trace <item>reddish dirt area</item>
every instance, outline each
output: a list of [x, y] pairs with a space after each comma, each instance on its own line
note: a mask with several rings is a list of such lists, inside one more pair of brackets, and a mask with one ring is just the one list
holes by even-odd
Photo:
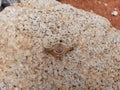
[[[113, 26], [120, 30], [120, 0], [57, 0], [63, 3], [70, 4], [78, 8], [83, 9], [89, 11], [93, 11], [93, 12], [109, 19], [109, 20]], [[112, 15], [112, 12], [115, 11], [114, 15]]]

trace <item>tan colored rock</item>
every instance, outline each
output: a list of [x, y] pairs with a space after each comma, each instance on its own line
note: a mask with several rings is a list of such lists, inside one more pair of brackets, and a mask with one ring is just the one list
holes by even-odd
[[51, 7], [53, 7], [61, 4], [58, 2], [55, 1], [57, 0], [36, 0], [38, 1], [34, 0], [21, 0], [22, 3], [15, 3], [14, 5], [16, 6], [17, 4], [17, 6], [21, 4], [23, 5], [21, 6], [27, 7], [33, 9], [47, 9]]
[[[21, 90], [63, 90], [92, 90], [96, 89], [105, 90], [119, 90], [120, 80], [120, 31], [112, 27], [108, 20], [100, 16], [81, 10], [79, 10], [69, 5], [61, 4], [55, 1], [48, 2], [55, 5], [47, 4], [51, 7], [45, 5], [45, 3], [40, 3], [46, 7], [44, 8], [40, 6], [42, 9], [35, 7], [39, 4], [32, 5], [32, 0], [29, 3], [34, 7], [26, 6], [27, 2], [23, 2], [23, 7], [15, 5], [8, 7], [0, 13], [0, 72], [0, 87], [2, 90], [6, 89], [7, 90], [12, 90], [16, 89]], [[48, 48], [60, 42], [62, 39], [66, 45], [70, 46], [74, 44], [78, 44], [72, 51], [67, 53], [60, 59], [55, 57], [50, 54], [44, 52], [44, 47]]]

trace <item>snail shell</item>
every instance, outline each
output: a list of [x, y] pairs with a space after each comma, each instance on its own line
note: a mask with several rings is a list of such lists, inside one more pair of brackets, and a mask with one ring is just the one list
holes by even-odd
[[51, 48], [45, 48], [45, 51], [49, 53], [55, 57], [60, 57], [64, 56], [67, 52], [73, 50], [73, 47], [69, 47], [64, 43], [61, 43], [53, 45], [53, 47]]

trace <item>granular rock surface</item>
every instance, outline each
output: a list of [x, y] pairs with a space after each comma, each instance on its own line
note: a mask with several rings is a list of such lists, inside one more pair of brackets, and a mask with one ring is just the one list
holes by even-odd
[[[37, 0], [26, 0], [21, 3], [5, 8], [0, 14], [0, 89], [3, 90], [96, 90], [120, 90], [120, 31], [111, 26], [108, 20], [98, 15], [81, 10], [75, 8], [69, 5], [61, 4], [54, 0], [40, 0], [38, 3]], [[44, 47], [51, 47], [56, 44], [62, 41], [69, 46], [76, 44], [73, 50], [67, 53], [62, 57], [60, 59], [55, 57], [48, 53], [44, 52]]]
[[[77, 8], [89, 11], [89, 12], [93, 12], [106, 18], [110, 21], [113, 26], [119, 29], [120, 29], [120, 23], [119, 25], [120, 15], [120, 2], [119, 4], [120, 0], [57, 0], [64, 3], [70, 4], [76, 7]], [[118, 14], [114, 14], [114, 12], [116, 13]]]

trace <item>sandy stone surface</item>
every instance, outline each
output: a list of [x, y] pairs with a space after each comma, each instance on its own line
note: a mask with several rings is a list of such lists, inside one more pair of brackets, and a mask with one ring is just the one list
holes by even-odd
[[20, 0], [0, 0], [0, 11], [1, 11], [6, 7], [12, 5], [12, 4], [20, 2]]
[[[113, 26], [119, 29], [120, 29], [120, 23], [119, 25], [120, 17], [120, 0], [57, 0], [63, 3], [70, 4], [77, 8], [85, 10], [91, 12], [93, 12], [106, 18], [110, 21]], [[117, 15], [110, 14], [114, 11], [118, 13]]]
[[[61, 4], [54, 0], [40, 0], [38, 3], [37, 0], [27, 0], [22, 3], [16, 4], [13, 6], [8, 7], [0, 13], [0, 89], [3, 90], [96, 90], [120, 90], [120, 31], [111, 26], [108, 20], [104, 18], [93, 13], [91, 13], [81, 10], [75, 8], [69, 5]], [[44, 47], [51, 47], [56, 44], [60, 42], [62, 39], [68, 47], [74, 44], [78, 45], [74, 49], [66, 54], [60, 59], [55, 57], [48, 53], [44, 52]]]

